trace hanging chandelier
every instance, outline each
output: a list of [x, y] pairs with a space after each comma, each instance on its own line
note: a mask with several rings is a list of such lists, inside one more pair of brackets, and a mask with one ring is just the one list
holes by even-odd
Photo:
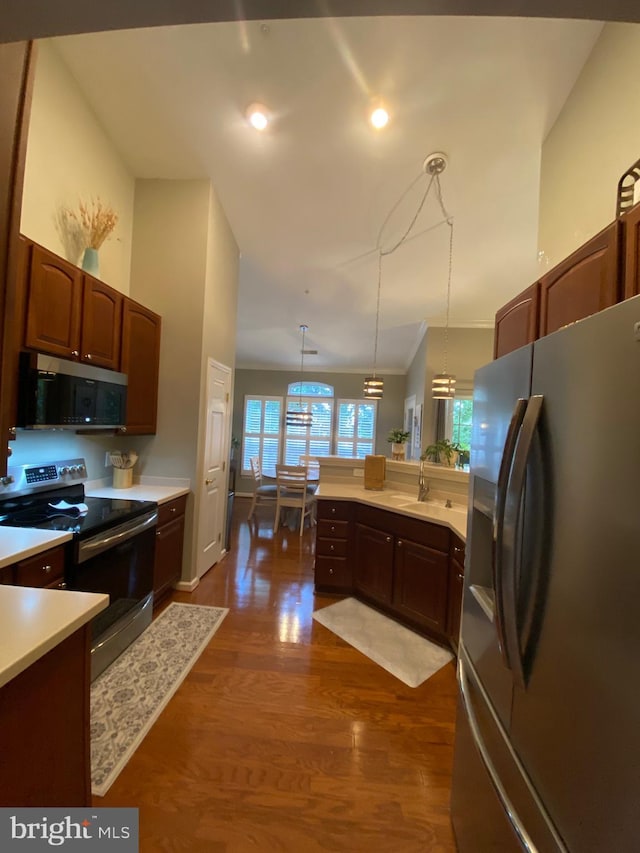
[[300, 379], [298, 387], [299, 397], [297, 408], [293, 408], [291, 404], [287, 410], [286, 415], [286, 426], [309, 427], [312, 425], [312, 415], [311, 411], [303, 411], [302, 388], [304, 368], [305, 340], [305, 336], [308, 329], [307, 325], [301, 324], [299, 328], [302, 334], [301, 358], [300, 367]]
[[365, 378], [364, 382], [363, 393], [364, 398], [369, 399], [380, 399], [383, 397], [384, 383], [382, 378], [376, 376], [377, 357], [379, 326], [380, 306], [382, 250], [378, 247], [378, 274], [377, 295], [376, 318], [374, 344], [373, 366], [372, 375]]
[[439, 175], [445, 170], [447, 163], [445, 155], [438, 153], [429, 156], [426, 160], [424, 166], [425, 171], [430, 174], [435, 181], [438, 200], [449, 229], [449, 247], [448, 268], [444, 341], [443, 372], [434, 375], [432, 382], [432, 399], [453, 399], [455, 395], [456, 376], [448, 373], [447, 369], [448, 341], [452, 271], [453, 245], [453, 219], [449, 216], [443, 203]]

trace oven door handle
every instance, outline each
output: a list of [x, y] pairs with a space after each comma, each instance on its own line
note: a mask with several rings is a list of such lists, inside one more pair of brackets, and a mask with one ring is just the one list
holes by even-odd
[[156, 509], [131, 521], [118, 526], [79, 543], [78, 548], [78, 560], [79, 564], [138, 535], [156, 524], [158, 515]]

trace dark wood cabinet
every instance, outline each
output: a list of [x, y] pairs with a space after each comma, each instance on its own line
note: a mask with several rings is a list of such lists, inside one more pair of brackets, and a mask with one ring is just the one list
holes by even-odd
[[541, 279], [540, 328], [539, 333], [541, 337], [617, 303], [622, 297], [620, 282], [620, 241], [621, 227], [619, 221], [615, 221], [569, 256]]
[[155, 434], [157, 421], [158, 381], [160, 350], [161, 317], [132, 299], [125, 297], [123, 306], [121, 371], [128, 375], [127, 409], [127, 434]]
[[24, 347], [68, 359], [81, 361], [114, 370], [119, 369], [123, 295], [109, 286], [85, 273], [77, 267], [37, 244], [32, 244], [27, 266], [26, 315]]
[[538, 336], [539, 326], [540, 300], [540, 285], [537, 281], [497, 311], [495, 319], [494, 348], [494, 359], [536, 340]]
[[315, 584], [317, 589], [336, 593], [349, 594], [353, 588], [353, 504], [349, 502], [319, 501], [317, 507], [316, 547], [315, 568]]
[[407, 539], [399, 538], [395, 541], [393, 595], [393, 605], [395, 609], [413, 623], [425, 627], [438, 634], [445, 635], [447, 623], [448, 587], [448, 574], [449, 564], [448, 555]]
[[449, 580], [447, 632], [450, 642], [457, 653], [460, 626], [464, 576], [465, 545], [458, 537], [452, 536], [449, 566]]
[[118, 370], [120, 366], [121, 335], [123, 295], [100, 281], [84, 273], [82, 320], [80, 353], [82, 360], [101, 367]]
[[182, 557], [184, 538], [186, 500], [188, 496], [184, 495], [159, 506], [158, 511], [158, 524], [156, 532], [156, 541], [154, 571], [154, 606], [163, 599], [170, 591], [180, 578], [182, 569]]
[[79, 268], [40, 246], [33, 244], [27, 289], [25, 347], [69, 359], [77, 359], [80, 355], [80, 339], [83, 275]]
[[48, 588], [65, 588], [64, 577], [65, 549], [62, 545], [18, 562], [13, 565], [14, 572], [12, 581], [15, 585], [22, 586]]
[[623, 238], [624, 278], [624, 299], [640, 294], [640, 204], [637, 204], [622, 217]]
[[383, 530], [375, 529], [359, 522], [356, 526], [355, 539], [355, 556], [354, 587], [361, 594], [377, 603], [388, 605], [392, 602], [394, 543], [393, 535]]
[[2, 761], [0, 765], [0, 798], [3, 806], [43, 808], [50, 807], [66, 808], [91, 805], [90, 751], [90, 626], [86, 625], [72, 634], [0, 689], [0, 730], [2, 734]]

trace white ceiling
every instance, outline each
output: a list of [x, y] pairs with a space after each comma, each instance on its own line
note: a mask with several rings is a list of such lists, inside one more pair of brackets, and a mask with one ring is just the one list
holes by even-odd
[[[599, 22], [493, 18], [383, 17], [207, 24], [65, 37], [54, 41], [133, 175], [148, 178], [211, 178], [241, 249], [237, 366], [299, 367], [300, 323], [308, 324], [306, 347], [319, 350], [304, 363], [319, 370], [369, 371], [372, 365], [377, 293], [376, 240], [386, 216], [414, 179], [423, 176], [390, 218], [382, 236], [383, 249], [393, 245], [409, 225], [428, 182], [422, 164], [432, 151], [445, 151], [450, 163], [441, 178], [444, 202], [455, 223], [450, 326], [492, 326], [496, 309], [535, 278], [540, 153], [542, 141], [561, 109], [602, 27]], [[419, 216], [410, 239], [383, 261], [377, 370], [403, 373], [413, 356], [424, 325], [443, 325], [446, 312], [448, 230], [432, 193]], [[265, 103], [275, 114], [271, 127], [261, 135], [246, 124], [243, 111], [253, 100]], [[387, 129], [375, 132], [367, 122], [368, 107], [374, 97], [383, 97], [392, 116]]]

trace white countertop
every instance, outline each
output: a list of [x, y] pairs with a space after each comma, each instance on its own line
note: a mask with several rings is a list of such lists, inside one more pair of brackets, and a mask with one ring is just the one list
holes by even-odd
[[131, 487], [123, 489], [105, 485], [101, 486], [94, 486], [88, 484], [85, 491], [86, 495], [92, 497], [98, 497], [137, 500], [147, 500], [162, 504], [189, 493], [189, 486], [175, 486], [135, 483]]
[[453, 501], [453, 507], [449, 509], [444, 506], [444, 500], [428, 500], [424, 502], [417, 502], [414, 492], [404, 492], [398, 488], [386, 488], [381, 491], [367, 490], [362, 486], [340, 483], [325, 482], [321, 480], [316, 494], [319, 499], [350, 500], [355, 501], [399, 514], [449, 527], [461, 540], [466, 541], [467, 523], [467, 503]]
[[14, 563], [37, 554], [43, 551], [68, 541], [72, 538], [72, 534], [67, 532], [43, 530], [32, 528], [20, 528], [0, 527], [0, 568]]
[[108, 595], [59, 590], [0, 585], [0, 687], [15, 677], [107, 607], [109, 602]]

